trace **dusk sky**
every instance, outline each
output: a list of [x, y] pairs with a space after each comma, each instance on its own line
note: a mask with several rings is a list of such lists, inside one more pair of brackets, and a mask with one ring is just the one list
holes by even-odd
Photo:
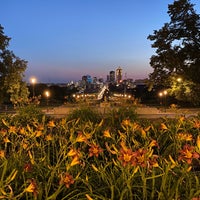
[[[87, 74], [105, 79], [110, 70], [115, 70], [119, 65], [123, 70], [123, 77], [136, 79], [147, 78], [152, 69], [149, 64], [150, 58], [154, 53], [154, 49], [151, 48], [151, 42], [147, 40], [147, 36], [162, 27], [164, 23], [169, 22], [168, 12], [168, 4], [172, 4], [173, 0], [1, 0], [0, 24], [4, 27], [4, 34], [12, 38], [8, 49], [13, 51], [15, 55], [29, 62], [25, 75], [27, 82], [31, 76], [36, 76], [39, 82], [67, 82], [71, 80], [80, 80], [82, 76]], [[196, 5], [195, 10], [200, 9], [200, 4], [199, 0], [190, 1]]]

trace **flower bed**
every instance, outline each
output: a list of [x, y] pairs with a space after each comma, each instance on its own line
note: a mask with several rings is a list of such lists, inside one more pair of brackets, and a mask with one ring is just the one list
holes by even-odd
[[1, 118], [0, 139], [0, 199], [57, 199], [61, 200], [68, 199], [87, 199], [110, 200], [123, 199], [121, 200], [140, 199], [179, 199], [181, 200], [198, 198], [200, 194], [199, 173], [200, 167], [199, 163], [200, 151], [200, 121], [199, 117], [187, 119], [183, 117], [172, 119], [162, 119], [153, 122], [146, 120], [139, 120], [133, 110], [129, 109], [124, 111], [123, 107], [121, 110], [109, 112], [105, 117], [91, 111], [85, 111], [87, 116], [84, 116], [84, 111], [79, 110], [73, 113], [67, 118], [55, 119], [44, 116], [36, 116], [25, 118], [17, 116], [15, 117], [4, 116]]

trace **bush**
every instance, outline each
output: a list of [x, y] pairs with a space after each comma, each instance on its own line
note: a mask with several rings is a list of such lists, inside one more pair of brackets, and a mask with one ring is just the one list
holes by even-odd
[[136, 112], [136, 108], [133, 106], [127, 107], [129, 106], [124, 107], [122, 106], [120, 107], [115, 109], [111, 109], [104, 117], [105, 125], [110, 127], [111, 129], [116, 130], [121, 129], [121, 124], [123, 120], [128, 120], [132, 121], [132, 122], [137, 120], [138, 118], [138, 116]]
[[38, 106], [33, 104], [28, 105], [23, 107], [18, 108], [17, 113], [16, 111], [16, 115], [14, 115], [13, 120], [14, 121], [18, 123], [23, 125], [30, 124], [31, 124], [36, 121], [41, 122], [45, 116], [44, 114]]
[[90, 107], [82, 107], [80, 108], [79, 108], [73, 111], [68, 115], [67, 119], [70, 120], [75, 120], [73, 119], [79, 120], [80, 123], [84, 123], [90, 121], [90, 122], [99, 123], [101, 120], [102, 119], [100, 114], [96, 111]]

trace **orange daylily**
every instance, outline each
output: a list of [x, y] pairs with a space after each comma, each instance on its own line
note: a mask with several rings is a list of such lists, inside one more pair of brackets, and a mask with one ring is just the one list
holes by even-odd
[[4, 139], [3, 139], [5, 143], [10, 143], [11, 141], [7, 138], [9, 137], [4, 137]]
[[0, 150], [0, 158], [5, 158], [5, 151], [4, 150]]
[[48, 134], [45, 139], [47, 140], [45, 141], [49, 141], [53, 140], [53, 138], [51, 134]]
[[146, 132], [142, 127], [140, 130], [143, 138], [146, 138]]
[[103, 134], [104, 137], [111, 138], [110, 131], [108, 129], [104, 131]]
[[131, 122], [130, 119], [126, 119], [122, 121], [122, 125], [129, 126], [130, 126]]
[[192, 134], [186, 133], [179, 133], [177, 136], [178, 141], [179, 140], [192, 141], [193, 139]]
[[161, 130], [168, 130], [168, 127], [163, 123], [162, 122], [160, 126]]
[[37, 127], [37, 130], [40, 131], [44, 130], [44, 125], [43, 124], [39, 124]]
[[71, 186], [69, 185], [71, 185], [75, 182], [73, 178], [73, 176], [68, 173], [67, 172], [63, 178], [61, 175], [61, 179], [60, 183], [65, 185], [67, 189], [68, 188]]
[[29, 186], [25, 189], [25, 192], [33, 193], [35, 197], [38, 193], [37, 186], [37, 185], [36, 181], [33, 179], [31, 179], [30, 182]]
[[25, 135], [26, 132], [24, 127], [20, 127], [19, 132], [20, 134]]
[[56, 126], [54, 121], [52, 120], [48, 122], [47, 126], [52, 128]]
[[15, 126], [10, 126], [8, 132], [11, 133], [15, 133], [17, 129]]
[[81, 132], [79, 132], [77, 138], [76, 137], [76, 142], [87, 142], [87, 137]]
[[193, 127], [199, 129], [200, 127], [200, 120], [195, 118], [193, 121]]
[[89, 149], [89, 157], [96, 156], [94, 157], [98, 157], [100, 153], [104, 152], [103, 151], [100, 146], [99, 148], [99, 145], [95, 144], [94, 144], [93, 143]]
[[119, 157], [118, 158], [122, 163], [123, 166], [125, 166], [129, 164], [131, 164], [135, 165], [135, 163], [133, 163], [133, 159], [136, 154], [134, 154], [134, 153], [131, 149], [125, 148], [127, 149], [121, 148]]
[[185, 145], [184, 145], [183, 149], [179, 152], [180, 154], [178, 158], [178, 160], [180, 160], [184, 162], [186, 161], [188, 164], [191, 164], [193, 159], [198, 159], [200, 157], [200, 153], [199, 155], [196, 151], [195, 153], [195, 147], [188, 144], [187, 144]]
[[41, 130], [37, 130], [35, 133], [35, 137], [39, 137], [43, 134]]
[[67, 156], [70, 156], [68, 157], [74, 156], [78, 154], [78, 151], [76, 149], [72, 148], [71, 148], [69, 152], [68, 151]]
[[0, 135], [5, 136], [7, 132], [7, 130], [5, 129], [1, 129], [0, 131]]
[[74, 166], [75, 165], [80, 164], [80, 160], [79, 156], [75, 156], [72, 161], [70, 165], [70, 166]]

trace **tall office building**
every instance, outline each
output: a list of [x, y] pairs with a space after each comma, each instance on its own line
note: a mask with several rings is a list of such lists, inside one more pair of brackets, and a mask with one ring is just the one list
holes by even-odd
[[118, 67], [116, 70], [116, 79], [117, 83], [123, 82], [122, 81], [122, 71], [121, 67]]
[[115, 71], [110, 71], [109, 78], [110, 83], [111, 82], [115, 82]]

